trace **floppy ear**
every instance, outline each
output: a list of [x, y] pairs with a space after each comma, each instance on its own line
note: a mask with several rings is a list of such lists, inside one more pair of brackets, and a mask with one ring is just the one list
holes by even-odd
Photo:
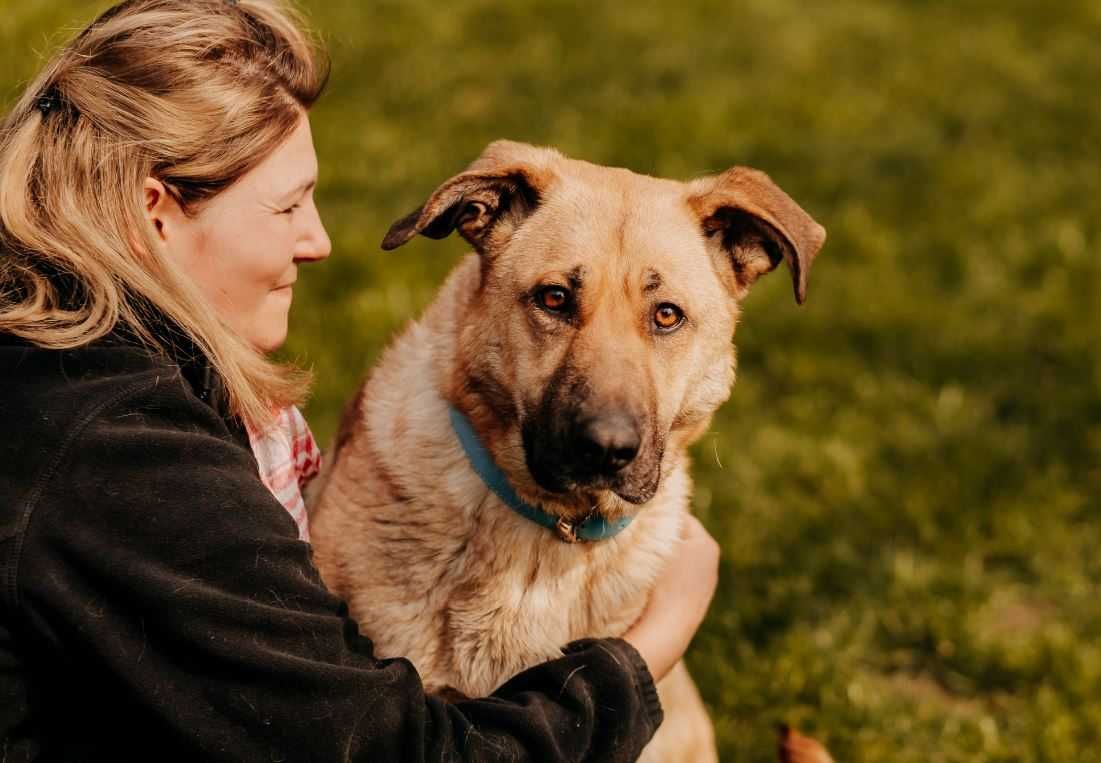
[[735, 167], [717, 176], [693, 181], [688, 205], [699, 215], [705, 235], [719, 244], [729, 257], [733, 268], [739, 299], [757, 279], [777, 267], [782, 259], [791, 271], [796, 302], [801, 305], [805, 301], [809, 268], [826, 239], [826, 231], [762, 172], [744, 167]]
[[552, 150], [509, 141], [496, 141], [488, 146], [480, 157], [462, 173], [451, 178], [438, 187], [421, 207], [393, 224], [382, 243], [383, 250], [392, 250], [404, 244], [417, 234], [436, 239], [446, 238], [455, 229], [481, 254], [485, 254], [501, 244], [535, 210], [553, 178], [549, 164], [559, 155]]

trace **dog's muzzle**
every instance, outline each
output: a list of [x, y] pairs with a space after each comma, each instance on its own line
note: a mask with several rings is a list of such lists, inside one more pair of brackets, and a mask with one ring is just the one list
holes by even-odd
[[550, 492], [561, 493], [576, 489], [591, 490], [610, 490], [631, 503], [642, 503], [654, 496], [660, 476], [660, 455], [646, 452], [656, 450], [644, 442], [643, 426], [639, 419], [624, 411], [614, 409], [595, 416], [575, 417], [537, 417], [524, 424], [522, 432], [526, 461], [533, 478], [544, 489]]
[[636, 459], [641, 443], [641, 435], [635, 419], [624, 413], [616, 412], [611, 414], [586, 420], [575, 426], [571, 439], [571, 450], [575, 455], [573, 462], [574, 473], [580, 475], [589, 473], [594, 477], [612, 478]]

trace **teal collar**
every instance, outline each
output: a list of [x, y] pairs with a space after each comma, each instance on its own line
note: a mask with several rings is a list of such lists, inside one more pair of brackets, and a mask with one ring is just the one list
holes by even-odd
[[626, 517], [613, 521], [609, 521], [597, 513], [578, 523], [554, 516], [523, 501], [509, 484], [505, 475], [479, 440], [468, 419], [454, 407], [449, 406], [450, 421], [454, 431], [471, 465], [489, 489], [505, 504], [518, 514], [535, 523], [555, 531], [562, 540], [571, 543], [579, 541], [593, 542], [612, 538], [629, 525], [632, 518]]

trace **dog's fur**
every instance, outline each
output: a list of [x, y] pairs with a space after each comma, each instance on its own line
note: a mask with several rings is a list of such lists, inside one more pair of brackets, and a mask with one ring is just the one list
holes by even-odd
[[[482, 697], [528, 666], [559, 656], [562, 645], [581, 637], [620, 636], [636, 621], [678, 537], [691, 490], [685, 448], [703, 432], [734, 381], [733, 337], [741, 299], [755, 279], [785, 261], [791, 270], [797, 302], [805, 297], [807, 273], [826, 232], [762, 173], [742, 167], [684, 184], [568, 159], [553, 150], [503, 141], [492, 144], [466, 171], [442, 184], [421, 208], [393, 225], [383, 248], [400, 246], [418, 233], [439, 239], [457, 229], [476, 249], [455, 268], [435, 302], [391, 346], [349, 407], [312, 502], [310, 519], [317, 564], [328, 585], [344, 598], [381, 656], [408, 656], [430, 689]], [[614, 539], [572, 545], [503, 505], [472, 469], [449, 423], [449, 404], [464, 413], [520, 497], [554, 515], [577, 521], [595, 511], [610, 519], [631, 515], [634, 521]], [[691, 679], [681, 664], [659, 686], [667, 719], [643, 759], [699, 761], [716, 760], [711, 725]], [[578, 431], [600, 443], [630, 439], [626, 465], [593, 470], [577, 446]], [[653, 322], [661, 304], [676, 304], [685, 316], [678, 329], [664, 334]], [[556, 312], [541, 301], [546, 287], [562, 288], [572, 309]]]

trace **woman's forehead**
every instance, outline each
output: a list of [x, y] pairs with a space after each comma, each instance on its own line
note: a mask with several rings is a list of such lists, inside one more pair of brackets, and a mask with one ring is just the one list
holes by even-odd
[[317, 180], [318, 164], [308, 117], [303, 116], [295, 129], [284, 142], [275, 148], [269, 156], [250, 172], [246, 176], [254, 189], [270, 196], [277, 197], [301, 192]]

